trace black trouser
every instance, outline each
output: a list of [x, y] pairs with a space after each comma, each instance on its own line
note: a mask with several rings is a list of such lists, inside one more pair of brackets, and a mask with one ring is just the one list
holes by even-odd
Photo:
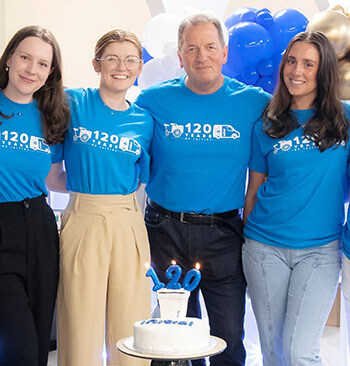
[[[167, 267], [171, 264], [171, 260], [175, 260], [182, 268], [181, 284], [188, 270], [194, 268], [196, 261], [200, 263], [202, 277], [198, 288], [191, 293], [187, 316], [200, 317], [199, 294], [199, 287], [202, 291], [208, 314], [211, 334], [224, 339], [227, 343], [227, 349], [222, 353], [210, 359], [211, 366], [225, 365], [236, 366], [244, 365], [245, 359], [245, 352], [243, 344], [243, 325], [245, 306], [246, 283], [242, 269], [241, 253], [243, 224], [239, 215], [225, 218], [213, 218], [212, 224], [187, 223], [171, 217], [171, 215], [153, 204], [153, 208], [147, 204], [145, 219], [150, 241], [152, 263], [162, 283], [168, 283], [165, 273]], [[204, 218], [198, 217], [198, 223], [202, 220], [210, 222], [211, 218]], [[204, 364], [200, 361], [192, 361], [193, 365]]]
[[45, 197], [41, 196], [33, 199], [27, 199], [20, 202], [0, 203], [0, 366], [46, 366], [50, 343], [50, 332], [58, 282], [58, 237], [57, 228], [53, 212], [46, 202]]

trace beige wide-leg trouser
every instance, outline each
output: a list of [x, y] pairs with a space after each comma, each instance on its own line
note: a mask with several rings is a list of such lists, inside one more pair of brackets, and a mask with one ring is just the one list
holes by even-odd
[[58, 326], [58, 366], [99, 366], [103, 364], [102, 357], [104, 339], [107, 347], [107, 366], [138, 366], [149, 365], [147, 361], [126, 356], [116, 349], [116, 340], [133, 335], [133, 322], [150, 317], [150, 285], [145, 276], [145, 262], [150, 262], [149, 247], [145, 225], [135, 194], [125, 195], [95, 195], [72, 193], [68, 206], [63, 216], [60, 249], [60, 275], [57, 310]]

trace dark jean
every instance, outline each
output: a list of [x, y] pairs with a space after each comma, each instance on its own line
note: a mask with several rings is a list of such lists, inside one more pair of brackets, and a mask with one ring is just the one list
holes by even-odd
[[[211, 335], [217, 336], [227, 341], [227, 349], [222, 353], [209, 359], [211, 366], [221, 366], [228, 365], [233, 366], [244, 365], [245, 359], [245, 350], [243, 344], [243, 325], [245, 305], [246, 282], [243, 274], [241, 257], [242, 237], [237, 232], [242, 232], [243, 226], [241, 218], [238, 216], [226, 219], [226, 223], [216, 225], [184, 223], [172, 218], [161, 210], [147, 205], [145, 217], [150, 243], [152, 264], [161, 282], [169, 283], [164, 273], [174, 259], [182, 269], [182, 275], [179, 282], [182, 283], [184, 277], [189, 270], [194, 268], [196, 262], [200, 263], [202, 276], [199, 286], [190, 295], [187, 316], [196, 317], [201, 317], [199, 298], [199, 288], [202, 293], [208, 313]], [[204, 360], [192, 361], [192, 365], [205, 365]]]

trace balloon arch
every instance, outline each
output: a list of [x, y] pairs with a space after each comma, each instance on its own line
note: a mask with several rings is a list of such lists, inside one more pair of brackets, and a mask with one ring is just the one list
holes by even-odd
[[[346, 10], [341, 5], [334, 5], [328, 9], [315, 14], [309, 21], [300, 11], [293, 9], [282, 9], [273, 14], [267, 8], [259, 9], [248, 7], [237, 8], [224, 20], [229, 51], [227, 63], [223, 67], [223, 74], [237, 79], [247, 84], [261, 87], [268, 92], [273, 93], [277, 82], [279, 65], [286, 47], [293, 36], [304, 30], [315, 30], [323, 32], [330, 40], [334, 47], [339, 61], [340, 76], [342, 81], [342, 99], [350, 99], [350, 8]], [[152, 18], [146, 26], [143, 39], [143, 51], [144, 69], [137, 82], [141, 89], [145, 88], [154, 83], [163, 81], [184, 75], [184, 71], [180, 67], [177, 55], [177, 29], [181, 18], [197, 10], [193, 8], [186, 8], [181, 17], [171, 13], [162, 13]]]

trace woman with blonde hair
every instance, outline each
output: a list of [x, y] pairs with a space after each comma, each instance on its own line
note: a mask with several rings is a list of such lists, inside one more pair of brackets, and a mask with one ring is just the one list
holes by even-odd
[[98, 89], [67, 89], [73, 119], [66, 134], [61, 156], [56, 156], [55, 173], [50, 176], [50, 184], [54, 187], [65, 174], [62, 169], [62, 160], [66, 163], [67, 189], [71, 192], [70, 201], [63, 217], [60, 250], [60, 281], [58, 295], [58, 365], [63, 366], [95, 366], [102, 365], [103, 344], [105, 339], [107, 354], [107, 365], [140, 365], [146, 362], [128, 357], [116, 351], [116, 343], [118, 339], [132, 335], [132, 323], [150, 315], [150, 286], [145, 276], [145, 263], [150, 262], [148, 240], [142, 214], [135, 195], [139, 182], [148, 180], [149, 160], [148, 152], [153, 131], [153, 120], [147, 112], [126, 100], [126, 93], [142, 70], [142, 46], [133, 33], [114, 29], [100, 38], [96, 45], [93, 66], [96, 72], [100, 74], [100, 85]]

